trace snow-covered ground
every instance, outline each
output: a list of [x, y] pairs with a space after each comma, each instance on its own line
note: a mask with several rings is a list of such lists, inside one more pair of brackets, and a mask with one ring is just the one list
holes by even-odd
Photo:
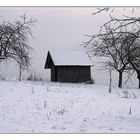
[[0, 81], [0, 133], [140, 133], [140, 89], [121, 89], [123, 90], [113, 88], [112, 93], [108, 93], [108, 86], [103, 86], [83, 84], [72, 84], [56, 83], [48, 82], [44, 83], [40, 82], [33, 82], [25, 81], [21, 82], [11, 81]]

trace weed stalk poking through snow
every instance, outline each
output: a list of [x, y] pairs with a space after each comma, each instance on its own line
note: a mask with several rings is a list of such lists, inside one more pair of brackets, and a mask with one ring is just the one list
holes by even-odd
[[32, 87], [32, 94], [34, 94], [34, 87]]
[[50, 120], [51, 114], [51, 112], [47, 113], [47, 119]]
[[44, 100], [44, 108], [46, 108], [47, 104], [46, 100], [45, 102]]
[[132, 114], [132, 110], [130, 105], [129, 112], [130, 116]]

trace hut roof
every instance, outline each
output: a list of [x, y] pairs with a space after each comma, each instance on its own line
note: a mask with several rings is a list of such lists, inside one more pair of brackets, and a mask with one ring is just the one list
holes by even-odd
[[92, 63], [87, 53], [83, 51], [74, 51], [64, 52], [60, 52], [48, 51], [48, 53], [45, 66], [46, 69], [49, 62], [47, 59], [51, 60], [50, 59], [49, 57], [48, 59], [49, 55], [50, 55], [50, 56], [52, 60], [54, 65], [59, 66], [91, 66], [92, 64]]

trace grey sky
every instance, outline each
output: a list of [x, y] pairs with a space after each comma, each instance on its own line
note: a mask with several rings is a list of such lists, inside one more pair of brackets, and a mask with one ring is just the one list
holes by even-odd
[[[34, 39], [30, 39], [30, 45], [34, 48], [34, 52], [32, 54], [33, 59], [32, 60], [32, 65], [34, 70], [43, 74], [47, 71], [43, 69], [48, 49], [49, 50], [78, 50], [83, 49], [83, 47], [79, 45], [88, 38], [85, 38], [84, 34], [89, 34], [98, 33], [101, 25], [106, 21], [107, 21], [109, 17], [106, 13], [102, 13], [98, 15], [94, 16], [92, 16], [92, 14], [95, 9], [95, 7], [0, 7], [0, 15], [2, 19], [7, 20], [13, 21], [18, 18], [25, 13], [30, 17], [32, 17], [38, 20], [38, 21], [34, 27], [32, 28]], [[132, 14], [131, 9], [132, 11], [132, 7], [124, 10], [118, 8], [114, 13], [117, 17], [118, 16], [125, 14], [131, 15]], [[1, 71], [9, 74], [10, 76], [10, 74], [14, 76], [16, 71], [19, 70], [15, 66], [11, 64], [10, 66], [6, 68], [6, 72], [5, 70]], [[134, 14], [138, 15], [139, 11], [138, 9]]]
[[25, 13], [30, 17], [36, 18], [38, 21], [34, 27], [32, 29], [34, 38], [30, 40], [30, 45], [34, 48], [33, 57], [32, 64], [33, 62], [33, 68], [37, 71], [43, 71], [43, 69], [48, 49], [55, 50], [75, 50], [84, 49], [80, 45], [84, 40], [85, 39], [84, 34], [90, 34], [94, 32], [98, 32], [99, 29], [97, 27], [98, 25], [102, 20], [99, 18], [94, 19], [92, 15], [93, 10], [94, 8], [93, 7], [89, 8], [78, 8], [64, 7], [66, 8], [58, 7], [26, 7], [28, 8], [20, 7], [1, 7], [0, 10], [1, 19], [13, 21], [18, 18]]

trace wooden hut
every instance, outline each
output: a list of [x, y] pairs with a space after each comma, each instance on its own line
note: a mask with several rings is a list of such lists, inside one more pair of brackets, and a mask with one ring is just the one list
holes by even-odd
[[90, 68], [92, 64], [89, 57], [88, 56], [85, 52], [73, 51], [75, 52], [58, 52], [48, 51], [48, 52], [45, 64], [45, 69], [51, 69], [51, 81], [60, 82], [83, 82], [90, 81], [91, 79], [91, 73]]

